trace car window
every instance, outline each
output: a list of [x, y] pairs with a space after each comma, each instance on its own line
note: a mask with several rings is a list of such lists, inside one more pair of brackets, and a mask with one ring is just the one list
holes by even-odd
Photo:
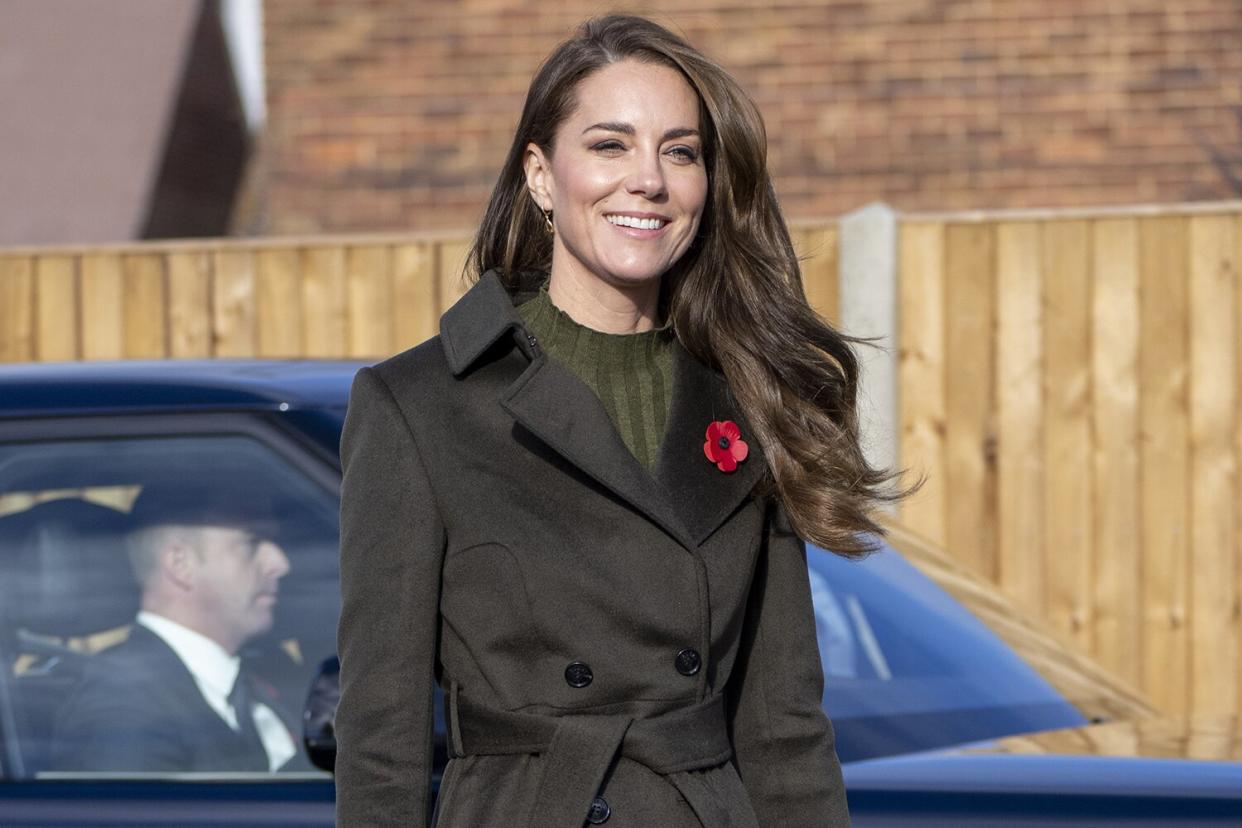
[[4, 732], [4, 774], [11, 779], [55, 775], [312, 772], [301, 748], [299, 712], [320, 661], [332, 655], [339, 608], [337, 494], [288, 456], [255, 436], [211, 433], [203, 436], [59, 440], [0, 444], [0, 724]]
[[809, 572], [821, 662], [826, 676], [823, 703], [834, 724], [839, 756], [846, 761], [940, 747], [965, 741], [1086, 723], [1085, 717], [1060, 693], [980, 621], [889, 546], [858, 563], [808, 545]]

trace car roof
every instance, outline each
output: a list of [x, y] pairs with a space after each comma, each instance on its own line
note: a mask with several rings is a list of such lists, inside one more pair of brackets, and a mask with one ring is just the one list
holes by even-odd
[[150, 360], [12, 364], [0, 366], [0, 418], [92, 413], [121, 413], [145, 411], [232, 409], [344, 409], [353, 375], [367, 362], [359, 360], [290, 360], [224, 359], [216, 360]]

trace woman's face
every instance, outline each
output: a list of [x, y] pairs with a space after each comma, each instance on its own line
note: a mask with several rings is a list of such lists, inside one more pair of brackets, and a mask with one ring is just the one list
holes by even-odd
[[679, 72], [661, 64], [625, 60], [602, 68], [578, 83], [575, 110], [558, 126], [551, 158], [533, 143], [527, 147], [526, 166], [528, 185], [541, 207], [552, 210], [555, 227], [552, 272], [568, 268], [580, 270], [621, 288], [660, 278], [690, 247], [698, 228], [708, 189], [700, 129], [698, 96]]

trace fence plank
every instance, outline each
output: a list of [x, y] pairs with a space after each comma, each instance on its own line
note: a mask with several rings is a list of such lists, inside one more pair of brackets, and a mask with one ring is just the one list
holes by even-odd
[[168, 286], [169, 354], [175, 358], [205, 358], [211, 355], [213, 346], [211, 324], [213, 261], [211, 253], [205, 250], [172, 252], [167, 257]]
[[74, 360], [80, 357], [79, 342], [78, 288], [77, 259], [68, 255], [48, 255], [35, 258], [36, 342], [36, 358], [42, 361]]
[[994, 253], [994, 227], [986, 224], [950, 224], [946, 229], [946, 296], [953, 298], [946, 306], [946, 486], [954, 495], [949, 504], [946, 527], [947, 545], [957, 558], [985, 577], [996, 580], [995, 430], [993, 401]]
[[947, 540], [947, 504], [945, 366], [945, 319], [944, 224], [937, 222], [904, 224], [899, 231], [899, 292], [900, 312], [899, 390], [898, 397], [901, 428], [899, 462], [915, 476], [925, 475], [922, 489], [900, 505], [901, 522], [942, 546]]
[[[1235, 216], [1234, 232], [1235, 244], [1233, 279], [1235, 331], [1234, 374], [1235, 394], [1242, 394], [1242, 213]], [[1238, 464], [1242, 464], [1242, 414], [1235, 412], [1233, 452], [1235, 460], [1235, 516], [1242, 515], [1242, 481], [1238, 477]], [[1234, 597], [1237, 606], [1242, 606], [1242, 527], [1234, 526], [1234, 570], [1235, 574]], [[1235, 684], [1234, 717], [1242, 716], [1242, 679]], [[1234, 645], [1240, 671], [1242, 671], [1242, 631], [1239, 631]], [[1242, 733], [1235, 733], [1235, 755], [1242, 756]]]
[[835, 225], [808, 225], [791, 229], [791, 236], [800, 259], [803, 285], [809, 304], [822, 317], [832, 323], [838, 323], [840, 319], [837, 234]]
[[469, 286], [464, 277], [464, 271], [470, 247], [469, 240], [441, 240], [436, 243], [436, 272], [438, 313], [442, 313], [455, 303], [465, 292]]
[[1190, 675], [1188, 627], [1188, 557], [1189, 488], [1187, 398], [1187, 291], [1188, 247], [1184, 217], [1163, 217], [1140, 219], [1140, 307], [1142, 336], [1140, 343], [1140, 442], [1144, 625], [1143, 686], [1155, 705], [1167, 711], [1188, 710]]
[[1235, 459], [1233, 454], [1234, 420], [1237, 396], [1234, 386], [1235, 368], [1234, 279], [1236, 247], [1232, 217], [1206, 215], [1189, 218], [1190, 270], [1190, 320], [1191, 562], [1190, 600], [1194, 610], [1191, 632], [1192, 708], [1197, 711], [1231, 713], [1236, 692], [1238, 620], [1235, 611], [1234, 537], [1236, 517], [1234, 511]]
[[258, 251], [255, 261], [257, 351], [259, 356], [273, 358], [294, 358], [303, 355], [302, 285], [299, 269], [299, 251], [295, 248], [275, 248]]
[[80, 289], [82, 330], [82, 354], [84, 359], [118, 359], [124, 357], [124, 319], [122, 297], [124, 283], [121, 256], [116, 254], [91, 254], [82, 256]]
[[33, 360], [35, 353], [34, 328], [34, 265], [31, 258], [23, 256], [0, 256], [0, 362], [19, 362]]
[[1196, 722], [1197, 726], [1188, 730], [1185, 745], [1185, 753], [1187, 757], [1208, 761], [1238, 761], [1242, 756], [1242, 752], [1237, 750], [1237, 727], [1230, 727], [1231, 722], [1213, 722], [1201, 716]]
[[256, 355], [255, 314], [255, 279], [253, 254], [250, 250], [222, 249], [214, 253], [213, 308], [212, 322], [214, 354], [221, 357], [249, 357]]
[[303, 254], [304, 281], [303, 290], [303, 339], [306, 357], [342, 357], [346, 352], [346, 310], [345, 251], [342, 246], [308, 248]]
[[1042, 398], [1042, 258], [1040, 225], [1034, 222], [1002, 223], [997, 229], [997, 337], [996, 383], [997, 395], [998, 564], [1000, 585], [1030, 611], [1041, 612], [1044, 607], [1043, 489], [1045, 482], [1042, 448], [1043, 403]]
[[815, 307], [830, 321], [839, 320], [841, 316], [840, 301], [840, 240], [838, 226], [836, 222], [823, 226], [822, 265], [827, 277], [809, 297]]
[[1091, 441], [1090, 426], [1090, 244], [1089, 225], [1086, 221], [1048, 222], [1043, 227], [1046, 323], [1044, 327], [1045, 467], [1051, 471], [1045, 480], [1044, 533], [1046, 548], [1057, 552], [1047, 556], [1047, 601], [1044, 615], [1078, 642], [1086, 652], [1092, 652], [1093, 528], [1090, 476]]
[[391, 272], [391, 254], [388, 246], [355, 246], [348, 250], [346, 263], [348, 351], [349, 356], [379, 358], [393, 352], [393, 294]]
[[434, 252], [430, 243], [411, 243], [394, 246], [392, 254], [393, 288], [394, 351], [400, 351], [420, 343], [438, 333], [438, 319], [434, 265]]
[[123, 286], [124, 356], [128, 358], [160, 358], [167, 355], [167, 305], [164, 266], [164, 257], [156, 252], [139, 255], [125, 255], [122, 260]]
[[1139, 513], [1138, 353], [1140, 336], [1139, 299], [1138, 223], [1132, 218], [1122, 218], [1097, 221], [1093, 228], [1092, 360], [1093, 428], [1095, 439], [1093, 483], [1096, 518], [1093, 545], [1097, 558], [1094, 596], [1096, 653], [1101, 663], [1136, 686], [1141, 683], [1141, 560], [1142, 540], [1136, 517]]

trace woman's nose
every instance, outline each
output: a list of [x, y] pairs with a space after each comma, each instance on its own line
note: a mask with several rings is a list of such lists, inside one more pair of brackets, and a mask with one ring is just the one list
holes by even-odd
[[626, 181], [626, 188], [629, 193], [637, 195], [642, 195], [649, 199], [659, 199], [665, 194], [666, 186], [663, 170], [660, 164], [658, 152], [640, 154], [635, 156], [635, 165]]

